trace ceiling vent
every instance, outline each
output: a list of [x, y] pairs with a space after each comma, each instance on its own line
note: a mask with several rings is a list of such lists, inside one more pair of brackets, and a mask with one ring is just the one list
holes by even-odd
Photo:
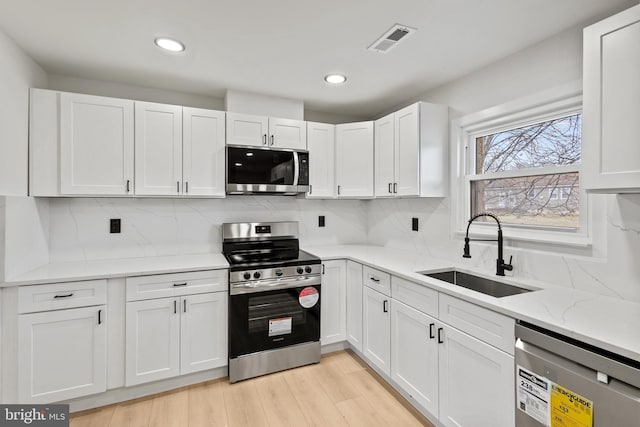
[[417, 30], [413, 28], [398, 24], [396, 24], [386, 32], [371, 45], [367, 49], [381, 53], [386, 53], [398, 44], [402, 40]]

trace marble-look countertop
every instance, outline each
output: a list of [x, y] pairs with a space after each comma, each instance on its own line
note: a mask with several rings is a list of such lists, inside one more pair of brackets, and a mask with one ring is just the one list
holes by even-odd
[[84, 280], [168, 273], [229, 268], [229, 265], [223, 255], [218, 253], [202, 254], [132, 258], [120, 259], [92, 260], [48, 264], [25, 273], [8, 279], [5, 283], [0, 283], [1, 287]]
[[[336, 259], [350, 259], [484, 307], [516, 319], [522, 320], [610, 351], [640, 362], [640, 304], [565, 287], [559, 287], [509, 276], [500, 279], [501, 281], [538, 291], [500, 298], [496, 298], [421, 275], [421, 271], [435, 271], [454, 268], [495, 279], [495, 272], [467, 268], [450, 261], [429, 258], [424, 254], [393, 249], [386, 247], [358, 245], [336, 245], [332, 246], [307, 246], [302, 248], [325, 260]], [[84, 261], [48, 264], [0, 283], [0, 287], [132, 276], [228, 268], [228, 264], [223, 255], [219, 253]]]
[[507, 276], [498, 280], [538, 291], [497, 298], [417, 274], [423, 271], [435, 271], [454, 268], [460, 271], [465, 271], [496, 280], [495, 271], [471, 270], [453, 262], [436, 259], [430, 259], [423, 254], [407, 252], [381, 247], [353, 245], [339, 245], [337, 246], [310, 246], [303, 249], [325, 260], [336, 259], [348, 259], [371, 266], [394, 275], [429, 287], [436, 290], [490, 309], [516, 319], [525, 321], [640, 362], [640, 304], [571, 288], [554, 286], [544, 283], [529, 281]]

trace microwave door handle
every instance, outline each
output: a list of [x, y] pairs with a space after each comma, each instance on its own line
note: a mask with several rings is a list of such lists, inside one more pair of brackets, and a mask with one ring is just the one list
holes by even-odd
[[298, 185], [299, 175], [299, 161], [298, 152], [293, 152], [294, 170], [293, 182], [292, 185]]

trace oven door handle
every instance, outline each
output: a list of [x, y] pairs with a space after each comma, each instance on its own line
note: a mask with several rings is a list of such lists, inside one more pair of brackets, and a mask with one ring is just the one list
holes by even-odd
[[231, 284], [230, 289], [230, 295], [237, 295], [242, 294], [262, 292], [281, 289], [294, 288], [308, 286], [317, 286], [321, 284], [321, 279], [319, 275], [312, 276], [300, 276], [289, 278], [270, 280], [257, 281], [246, 283], [241, 283]]

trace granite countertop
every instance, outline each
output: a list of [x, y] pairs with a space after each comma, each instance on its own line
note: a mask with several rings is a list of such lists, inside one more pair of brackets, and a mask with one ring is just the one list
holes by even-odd
[[132, 258], [122, 259], [94, 260], [54, 263], [42, 266], [23, 274], [10, 278], [0, 285], [2, 287], [82, 280], [168, 273], [228, 268], [229, 264], [221, 253], [202, 254]]
[[[554, 286], [544, 283], [522, 280], [516, 277], [504, 277], [499, 280], [538, 291], [497, 298], [424, 276], [417, 272], [434, 271], [454, 268], [495, 279], [494, 272], [469, 269], [450, 261], [429, 258], [423, 254], [376, 246], [356, 245], [336, 245], [332, 246], [305, 246], [305, 250], [325, 260], [336, 259], [350, 259], [470, 302], [519, 320], [523, 320], [640, 362], [640, 334], [637, 329], [640, 324], [640, 304], [570, 288]], [[0, 287], [84, 280], [228, 268], [228, 263], [221, 253], [84, 261], [48, 264], [0, 283]]]
[[333, 259], [348, 259], [368, 265], [402, 278], [424, 285], [436, 290], [490, 309], [516, 319], [525, 321], [640, 362], [640, 303], [633, 302], [565, 287], [554, 286], [544, 283], [522, 280], [515, 277], [503, 277], [500, 281], [522, 287], [539, 290], [501, 298], [496, 298], [458, 286], [427, 277], [416, 272], [435, 271], [454, 268], [495, 279], [495, 272], [471, 270], [453, 262], [435, 259], [429, 259], [423, 254], [404, 252], [381, 247], [350, 245], [338, 246], [309, 246], [304, 249], [326, 260]]

